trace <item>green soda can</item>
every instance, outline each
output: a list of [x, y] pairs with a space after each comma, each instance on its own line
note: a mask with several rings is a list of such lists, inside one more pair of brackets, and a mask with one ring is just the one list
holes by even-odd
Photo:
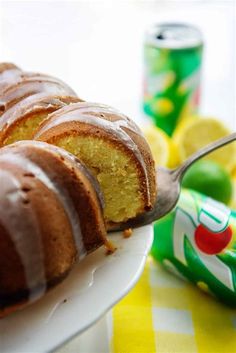
[[200, 72], [202, 60], [203, 42], [201, 32], [195, 27], [184, 24], [168, 23], [165, 24], [155, 25], [148, 30], [145, 37], [144, 52], [144, 100], [143, 105], [145, 113], [151, 117], [156, 125], [165, 131], [168, 135], [172, 135], [179, 121], [185, 117], [196, 113], [199, 105], [200, 89]]
[[191, 190], [183, 189], [177, 205], [174, 211], [155, 223], [154, 228], [154, 241], [151, 252], [154, 258], [163, 264], [166, 268], [192, 282], [205, 291], [213, 295], [222, 301], [230, 305], [236, 306], [236, 212], [225, 206], [225, 205], [199, 193]]

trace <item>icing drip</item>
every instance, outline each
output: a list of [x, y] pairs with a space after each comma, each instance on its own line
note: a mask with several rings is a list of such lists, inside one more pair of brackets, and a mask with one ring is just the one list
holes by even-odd
[[0, 205], [0, 216], [1, 222], [9, 234], [19, 255], [23, 265], [28, 289], [29, 289], [29, 300], [34, 301], [43, 295], [46, 290], [46, 284], [44, 263], [43, 250], [39, 225], [37, 223], [37, 219], [31, 207], [24, 207], [23, 204], [25, 196], [21, 189], [21, 185], [17, 179], [8, 171], [0, 170], [0, 180], [1, 188], [0, 192], [2, 195]]
[[60, 184], [55, 181], [56, 176], [52, 169], [50, 172], [50, 175], [48, 175], [37, 165], [25, 157], [20, 156], [10, 152], [5, 152], [4, 155], [0, 155], [0, 160], [4, 160], [10, 163], [24, 168], [28, 172], [33, 173], [46, 187], [54, 192], [61, 203], [66, 213], [70, 223], [76, 247], [79, 255], [79, 259], [82, 259], [86, 254], [86, 250], [83, 243], [82, 235], [81, 231], [80, 224], [76, 210], [69, 194], [65, 185]]
[[[114, 109], [108, 106], [100, 104], [93, 104], [84, 102], [82, 103], [77, 103], [63, 108], [56, 112], [51, 115], [49, 119], [41, 128], [36, 134], [34, 138], [36, 139], [40, 137], [40, 135], [54, 127], [64, 123], [73, 121], [77, 121], [100, 127], [106, 131], [110, 132], [124, 142], [127, 147], [135, 154], [142, 168], [145, 177], [147, 194], [148, 201], [150, 202], [149, 180], [146, 165], [144, 159], [137, 145], [129, 135], [123, 128], [127, 129], [138, 135], [142, 135], [141, 131], [134, 122], [133, 122], [124, 115], [120, 113]], [[106, 120], [101, 114], [112, 114], [117, 116], [117, 120], [113, 121]], [[99, 114], [99, 116], [92, 114]]]

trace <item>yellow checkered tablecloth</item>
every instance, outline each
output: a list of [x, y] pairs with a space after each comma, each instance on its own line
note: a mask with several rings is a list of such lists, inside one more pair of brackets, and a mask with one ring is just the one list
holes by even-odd
[[236, 310], [231, 309], [218, 302], [213, 298], [199, 290], [191, 284], [180, 279], [167, 272], [157, 263], [149, 256], [143, 275], [133, 290], [114, 308], [112, 313], [113, 319], [113, 326], [110, 351], [113, 353], [166, 353], [236, 353]]

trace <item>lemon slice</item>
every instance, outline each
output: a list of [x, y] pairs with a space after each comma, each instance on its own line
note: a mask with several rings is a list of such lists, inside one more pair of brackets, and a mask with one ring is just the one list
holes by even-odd
[[[219, 120], [212, 118], [196, 118], [194, 119], [190, 119], [180, 125], [175, 132], [173, 137], [174, 141], [178, 147], [180, 160], [182, 162], [192, 154], [197, 151], [201, 148], [212, 142], [229, 134], [230, 132]], [[226, 168], [230, 173], [235, 165], [236, 153], [236, 143], [233, 143], [221, 148], [204, 158], [207, 159], [212, 160], [220, 164]]]
[[150, 146], [156, 165], [161, 166], [163, 166], [173, 168], [178, 164], [179, 160], [177, 147], [176, 146], [169, 136], [162, 130], [154, 126], [150, 125], [143, 130], [145, 136]]

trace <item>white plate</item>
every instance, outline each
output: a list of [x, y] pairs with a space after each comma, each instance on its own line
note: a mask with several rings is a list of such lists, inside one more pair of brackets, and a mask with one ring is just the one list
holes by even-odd
[[153, 237], [153, 233], [152, 226], [149, 225], [135, 230], [133, 235], [128, 239], [124, 239], [121, 233], [117, 233], [110, 236], [118, 249], [114, 254], [107, 256], [103, 248], [99, 249], [87, 257], [75, 267], [68, 278], [56, 288], [51, 291], [41, 300], [30, 307], [1, 320], [0, 321], [0, 352], [9, 353], [44, 353], [54, 350], [77, 334], [82, 332], [92, 325], [123, 297], [134, 286], [142, 272], [147, 255], [150, 249]]

